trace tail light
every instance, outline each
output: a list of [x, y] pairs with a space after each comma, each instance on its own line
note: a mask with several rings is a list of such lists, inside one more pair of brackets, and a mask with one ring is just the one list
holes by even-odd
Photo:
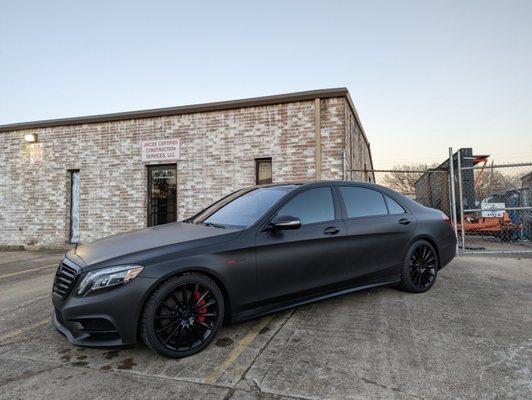
[[443, 221], [452, 229], [454, 229], [451, 219], [443, 212], [441, 212], [441, 216]]

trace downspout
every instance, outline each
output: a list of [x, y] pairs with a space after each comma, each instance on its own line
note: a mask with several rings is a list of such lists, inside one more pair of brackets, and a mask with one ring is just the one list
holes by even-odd
[[316, 98], [315, 101], [315, 162], [316, 180], [321, 180], [321, 105], [320, 98]]

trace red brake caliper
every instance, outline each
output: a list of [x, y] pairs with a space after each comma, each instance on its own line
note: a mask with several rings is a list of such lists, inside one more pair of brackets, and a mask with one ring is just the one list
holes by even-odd
[[[202, 299], [198, 304], [198, 316], [195, 318], [200, 322], [204, 322], [205, 318], [205, 317], [201, 315], [206, 314], [207, 310], [204, 306], [206, 303], [205, 299]], [[197, 289], [194, 293], [194, 297], [197, 302], [201, 297], [201, 293]]]

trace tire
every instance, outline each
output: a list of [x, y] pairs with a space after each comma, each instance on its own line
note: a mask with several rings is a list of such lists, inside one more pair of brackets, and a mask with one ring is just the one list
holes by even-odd
[[433, 285], [437, 277], [439, 263], [436, 250], [430, 243], [424, 240], [419, 240], [412, 244], [407, 253], [402, 267], [401, 276], [400, 288], [406, 291], [414, 293], [422, 293], [428, 291]]
[[224, 300], [220, 289], [212, 279], [200, 273], [185, 273], [185, 274], [173, 277], [160, 284], [150, 296], [144, 307], [141, 319], [140, 335], [145, 344], [154, 351], [166, 357], [173, 358], [180, 358], [189, 356], [199, 352], [209, 345], [216, 336], [224, 319]]

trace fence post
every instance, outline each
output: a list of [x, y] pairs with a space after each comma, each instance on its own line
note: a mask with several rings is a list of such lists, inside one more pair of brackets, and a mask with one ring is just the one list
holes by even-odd
[[457, 229], [457, 218], [456, 205], [455, 182], [454, 165], [454, 161], [453, 157], [454, 155], [452, 147], [449, 147], [449, 169], [450, 173], [451, 205], [451, 217], [456, 238], [457, 238], [456, 247], [456, 254], [459, 254], [458, 234]]
[[464, 221], [463, 196], [462, 181], [461, 152], [460, 148], [457, 153], [457, 168], [459, 188], [459, 200], [461, 228], [462, 254], [466, 254], [465, 243], [465, 232]]

